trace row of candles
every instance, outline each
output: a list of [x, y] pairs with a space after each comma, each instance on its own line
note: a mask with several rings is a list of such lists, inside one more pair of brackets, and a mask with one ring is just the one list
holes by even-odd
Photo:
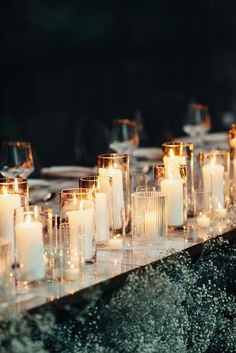
[[[166, 235], [167, 228], [182, 228], [186, 226], [187, 216], [195, 214], [197, 227], [206, 229], [210, 226], [212, 213], [218, 218], [225, 219], [230, 201], [230, 185], [232, 178], [230, 171], [230, 164], [236, 165], [236, 146], [233, 142], [236, 137], [236, 129], [229, 132], [230, 151], [214, 151], [200, 155], [200, 171], [199, 176], [203, 190], [194, 190], [194, 160], [193, 145], [180, 142], [163, 144], [163, 163], [155, 166], [154, 184], [151, 188], [146, 185], [138, 185], [130, 197], [130, 182], [129, 155], [103, 154], [98, 156], [98, 176], [80, 178], [79, 188], [62, 190], [60, 201], [61, 211], [59, 228], [55, 217], [50, 209], [28, 206], [29, 194], [27, 181], [20, 178], [2, 179], [0, 183], [0, 237], [9, 239], [10, 247], [10, 263], [14, 265], [19, 280], [28, 281], [35, 281], [46, 277], [53, 278], [55, 264], [58, 259], [56, 253], [64, 264], [64, 278], [70, 280], [76, 279], [80, 270], [80, 266], [85, 262], [95, 261], [97, 245], [107, 246], [111, 250], [119, 250], [123, 248], [125, 235], [129, 247], [132, 241], [136, 244], [149, 246], [158, 245]], [[201, 205], [196, 207], [196, 200]]]

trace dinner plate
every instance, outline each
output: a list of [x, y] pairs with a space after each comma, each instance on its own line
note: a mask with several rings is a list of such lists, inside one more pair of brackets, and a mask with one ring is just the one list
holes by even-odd
[[49, 177], [74, 178], [85, 176], [97, 174], [96, 173], [97, 168], [95, 167], [92, 168], [79, 166], [50, 166], [52, 167], [42, 168], [41, 171], [41, 175]]
[[29, 188], [44, 187], [49, 187], [50, 184], [48, 180], [40, 179], [28, 179]]
[[161, 159], [162, 155], [162, 150], [161, 148], [153, 147], [142, 147], [135, 149], [133, 152], [133, 156], [136, 158], [144, 159], [149, 160], [156, 160]]

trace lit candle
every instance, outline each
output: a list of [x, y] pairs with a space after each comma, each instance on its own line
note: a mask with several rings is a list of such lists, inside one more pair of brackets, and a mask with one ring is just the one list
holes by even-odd
[[210, 226], [210, 218], [206, 215], [201, 213], [197, 216], [196, 220], [197, 224], [198, 227], [202, 228], [206, 228]]
[[11, 261], [13, 264], [14, 260], [14, 209], [17, 208], [21, 207], [21, 199], [19, 194], [11, 194], [7, 193], [7, 189], [3, 186], [2, 190], [3, 194], [0, 194], [0, 237], [4, 237], [9, 239], [10, 243], [10, 247]]
[[31, 216], [27, 214], [26, 220], [22, 222], [15, 225], [16, 245], [18, 259], [20, 264], [20, 269], [21, 277], [25, 280], [32, 281], [41, 279], [45, 277], [44, 257], [43, 234], [43, 229], [42, 222], [36, 221], [31, 221]]
[[203, 178], [203, 182], [204, 190], [210, 192], [208, 193], [212, 196], [213, 208], [217, 208], [218, 203], [220, 204], [224, 204], [224, 166], [222, 165], [216, 164], [216, 162], [215, 158], [213, 158], [210, 163], [203, 166], [202, 168]]
[[231, 139], [230, 138], [229, 143], [231, 148], [236, 148], [236, 137]]
[[109, 249], [112, 250], [121, 250], [123, 247], [123, 241], [119, 236], [118, 234], [117, 236], [115, 236], [111, 239], [109, 241]]
[[96, 207], [95, 211], [96, 227], [96, 238], [97, 242], [106, 242], [108, 241], [109, 233], [109, 225], [108, 214], [107, 201], [107, 197], [106, 193], [102, 192], [100, 192], [100, 187], [99, 178], [98, 181], [98, 190], [95, 194], [95, 201]]
[[174, 179], [173, 176], [172, 168], [174, 168], [170, 163], [168, 166], [168, 179], [166, 179], [162, 180], [160, 185], [161, 189], [161, 193], [162, 191], [166, 196], [167, 194], [167, 222], [169, 226], [180, 226], [184, 224], [184, 200], [183, 185], [183, 181], [180, 179]]
[[80, 273], [80, 269], [78, 268], [74, 268], [74, 264], [71, 264], [69, 268], [64, 269], [63, 273], [64, 277], [64, 279], [69, 281], [73, 281], [77, 279], [78, 279]]
[[176, 156], [174, 153], [173, 149], [171, 147], [169, 154], [169, 156], [164, 156], [163, 158], [163, 162], [165, 166], [166, 169], [168, 170], [170, 164], [173, 171], [173, 174], [174, 178], [180, 178], [179, 170], [179, 166], [182, 165], [186, 165], [186, 157], [184, 156]]
[[75, 249], [79, 248], [80, 241], [79, 236], [84, 235], [85, 253], [85, 261], [89, 261], [93, 258], [94, 254], [94, 209], [92, 208], [85, 209], [84, 206], [89, 206], [90, 201], [84, 200], [86, 201], [81, 200], [80, 205], [80, 209], [78, 210], [67, 211], [66, 213], [68, 217], [70, 232], [70, 237], [71, 247]]
[[215, 210], [215, 211], [217, 218], [225, 218], [227, 214], [227, 212], [226, 208], [222, 208], [220, 207], [216, 209]]
[[152, 240], [158, 236], [157, 231], [157, 213], [153, 211], [148, 211], [150, 212], [145, 212], [144, 217], [144, 231], [146, 240]]
[[[124, 198], [123, 185], [122, 174], [121, 170], [117, 168], [116, 163], [114, 163], [114, 165], [109, 168], [99, 168], [98, 172], [99, 174], [102, 178], [106, 178], [111, 177], [112, 179], [112, 196], [111, 194], [112, 201], [109, 207], [113, 209], [113, 225], [114, 229], [121, 229], [122, 227], [122, 209], [124, 209]], [[108, 191], [109, 184], [107, 184], [108, 182], [109, 183], [108, 179], [107, 179], [106, 186], [106, 187]]]

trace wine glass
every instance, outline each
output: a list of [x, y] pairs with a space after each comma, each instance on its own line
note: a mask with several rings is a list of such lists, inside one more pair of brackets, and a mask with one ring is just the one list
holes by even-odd
[[5, 141], [1, 143], [0, 158], [0, 170], [1, 174], [5, 177], [17, 177], [19, 176], [23, 178], [27, 178], [34, 170], [34, 164], [32, 152], [31, 144], [27, 142], [11, 141]]
[[188, 134], [195, 143], [200, 145], [203, 141], [205, 134], [210, 130], [211, 126], [211, 118], [208, 109], [208, 107], [200, 104], [190, 104], [184, 121], [183, 130], [186, 134]]
[[109, 147], [115, 151], [119, 154], [132, 154], [133, 150], [137, 147], [138, 147], [139, 143], [138, 126], [136, 122], [128, 119], [115, 119], [117, 120], [113, 120], [113, 122]]

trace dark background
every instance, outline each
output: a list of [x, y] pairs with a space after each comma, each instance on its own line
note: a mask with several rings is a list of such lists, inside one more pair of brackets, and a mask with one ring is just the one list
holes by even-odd
[[31, 0], [27, 1], [9, 0], [1, 14], [3, 27], [1, 44], [3, 76], [0, 82], [1, 92], [0, 119], [0, 139], [19, 139], [31, 141], [42, 165], [83, 163], [88, 164], [92, 161], [75, 153], [76, 147], [86, 144], [103, 153], [107, 145], [107, 131], [97, 123], [101, 120], [109, 129], [112, 119], [119, 117], [134, 118], [137, 111], [141, 111], [147, 136], [146, 145], [159, 146], [161, 142], [173, 136], [182, 135], [182, 122], [188, 102], [195, 101], [209, 105], [213, 123], [213, 132], [228, 127], [222, 123], [223, 113], [230, 111], [235, 114], [236, 72], [236, 1], [202, 0], [198, 1], [156, 0], [149, 1], [63, 0]]

